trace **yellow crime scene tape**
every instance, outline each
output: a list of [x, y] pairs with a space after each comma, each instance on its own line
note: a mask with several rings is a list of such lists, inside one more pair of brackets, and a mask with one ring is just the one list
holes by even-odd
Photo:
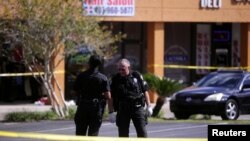
[[47, 134], [35, 133], [20, 132], [16, 132], [0, 131], [0, 137], [4, 137], [19, 138], [24, 138], [41, 139], [46, 140], [65, 141], [136, 141], [159, 141], [207, 141], [207, 139], [205, 138], [138, 138], [132, 137], [128, 138], [110, 137], [96, 137], [84, 136], [66, 135]]
[[[235, 70], [250, 70], [250, 67], [246, 66], [248, 67], [226, 67], [210, 66], [199, 66], [183, 65], [166, 65], [155, 64], [147, 66], [150, 68], [151, 67], [160, 67], [164, 68], [181, 69], [203, 69], [216, 70], [220, 69]], [[23, 76], [29, 76], [38, 75], [42, 75], [45, 73], [43, 72], [30, 72], [26, 73], [0, 73], [0, 77], [6, 77]], [[57, 71], [54, 73], [65, 73], [65, 71]]]
[[155, 64], [147, 66], [150, 67], [159, 67], [166, 68], [181, 69], [208, 69], [212, 70], [221, 69], [236, 70], [249, 70], [250, 68], [250, 67], [226, 67], [210, 66], [198, 66], [182, 65], [166, 65]]
[[[7, 77], [22, 76], [29, 76], [38, 75], [42, 75], [45, 73], [43, 72], [29, 72], [25, 73], [0, 73], [0, 77]], [[55, 71], [56, 74], [60, 74], [64, 73], [64, 71]]]

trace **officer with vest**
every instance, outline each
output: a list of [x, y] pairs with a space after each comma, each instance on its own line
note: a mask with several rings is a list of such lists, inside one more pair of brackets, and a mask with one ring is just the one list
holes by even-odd
[[[113, 101], [114, 111], [118, 112], [117, 113], [116, 118], [116, 124], [118, 128], [119, 136], [120, 137], [129, 137], [129, 129], [131, 118], [132, 120], [134, 125], [137, 133], [137, 137], [147, 137], [146, 124], [147, 126], [147, 116], [150, 116], [152, 113], [152, 109], [150, 105], [149, 96], [147, 91], [148, 89], [146, 82], [143, 79], [140, 73], [135, 71], [131, 71], [130, 68], [130, 62], [126, 59], [121, 59], [118, 63], [118, 73], [112, 77], [111, 88], [111, 93]], [[145, 106], [146, 103], [146, 112], [144, 107]], [[110, 115], [114, 114], [115, 113], [110, 113]]]
[[99, 72], [98, 68], [101, 64], [101, 58], [97, 55], [92, 55], [89, 60], [88, 65], [89, 63], [89, 68], [85, 71], [79, 74], [75, 82], [74, 87], [74, 91], [76, 92], [78, 99], [77, 105], [78, 105], [74, 120], [75, 121], [76, 131], [76, 135], [81, 135], [86, 136], [84, 135], [93, 136], [98, 136], [99, 130], [102, 123], [102, 119], [106, 103], [107, 100], [108, 104], [109, 111], [113, 110], [112, 101], [110, 91], [110, 87], [109, 82], [106, 76], [103, 74]]

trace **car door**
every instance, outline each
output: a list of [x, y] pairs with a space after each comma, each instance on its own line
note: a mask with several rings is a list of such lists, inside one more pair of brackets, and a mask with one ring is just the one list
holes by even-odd
[[250, 113], [250, 76], [248, 76], [243, 82], [243, 84], [240, 92], [239, 97], [241, 103], [241, 107], [242, 113]]

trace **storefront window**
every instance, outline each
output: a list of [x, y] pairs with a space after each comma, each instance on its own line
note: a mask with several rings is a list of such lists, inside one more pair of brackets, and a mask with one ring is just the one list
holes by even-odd
[[142, 34], [141, 36], [141, 28], [142, 24], [140, 23], [125, 23], [124, 26], [124, 32], [125, 32], [127, 36], [126, 40], [137, 40], [137, 41], [141, 40], [142, 36], [141, 38]]
[[[164, 60], [164, 64], [171, 65], [188, 65], [191, 63], [190, 60], [190, 54], [191, 34], [191, 24], [187, 23], [168, 23], [166, 24], [165, 25], [165, 45]], [[189, 83], [190, 70], [185, 68], [164, 68], [164, 75], [173, 79], [177, 80], [181, 80], [185, 83]]]

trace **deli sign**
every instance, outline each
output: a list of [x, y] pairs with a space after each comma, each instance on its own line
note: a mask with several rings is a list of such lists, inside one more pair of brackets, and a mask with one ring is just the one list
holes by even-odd
[[86, 15], [91, 16], [134, 16], [135, 14], [135, 0], [85, 0], [83, 1], [83, 5], [82, 7], [85, 12]]
[[201, 9], [202, 8], [207, 8], [216, 9], [221, 8], [222, 4], [222, 0], [200, 0]]

